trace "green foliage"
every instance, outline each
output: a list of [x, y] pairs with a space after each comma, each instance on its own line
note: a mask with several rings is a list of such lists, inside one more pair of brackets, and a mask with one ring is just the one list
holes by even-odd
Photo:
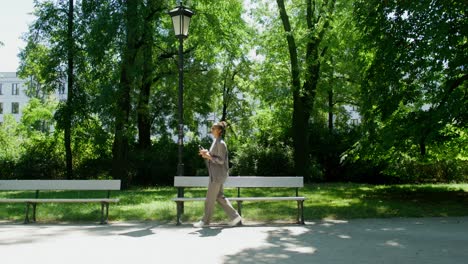
[[[363, 100], [365, 117], [369, 119], [380, 119], [386, 123], [391, 123], [394, 119], [394, 125], [386, 126], [391, 130], [397, 129], [397, 134], [404, 138], [412, 137], [413, 143], [418, 144], [422, 141], [426, 143], [435, 142], [441, 129], [447, 124], [453, 124], [457, 126], [463, 126], [466, 116], [466, 100], [462, 100], [466, 92], [466, 85], [464, 81], [466, 77], [466, 51], [466, 47], [463, 43], [463, 34], [462, 29], [467, 27], [462, 5], [443, 3], [439, 5], [431, 5], [431, 1], [406, 2], [392, 1], [377, 4], [371, 1], [358, 1], [356, 5], [358, 23], [363, 30], [363, 39], [368, 49], [375, 50], [375, 56], [369, 68], [365, 70], [366, 80], [363, 84]], [[452, 103], [457, 105], [457, 109], [451, 107]], [[408, 130], [408, 135], [401, 134]], [[405, 127], [411, 129], [398, 129]]]
[[[171, 138], [163, 137], [153, 142], [151, 149], [144, 153], [135, 151], [133, 156], [131, 158], [132, 174], [136, 178], [132, 179], [133, 184], [140, 186], [169, 185], [173, 185], [173, 177], [177, 174], [178, 154], [178, 145]], [[204, 176], [208, 175], [205, 162], [203, 160], [198, 154], [199, 149], [198, 146], [201, 145], [208, 147], [212, 143], [205, 140], [200, 141], [194, 140], [185, 144], [183, 160], [184, 164], [184, 175], [199, 175]], [[142, 169], [151, 177], [144, 178], [136, 176], [138, 169]], [[142, 156], [146, 154], [146, 158]]]
[[73, 136], [76, 139], [73, 144], [73, 148], [74, 166], [76, 177], [85, 179], [105, 177], [110, 177], [111, 153], [112, 139], [112, 135], [104, 129], [102, 122], [96, 118], [90, 118], [79, 126], [74, 127]]
[[18, 161], [15, 170], [15, 178], [22, 179], [60, 179], [64, 177], [65, 167], [63, 144], [60, 144], [61, 139], [58, 135], [50, 137], [44, 137], [32, 139], [23, 144], [24, 152]]
[[[34, 98], [24, 107], [21, 123], [17, 123], [11, 115], [5, 115], [5, 121], [0, 127], [1, 140], [5, 143], [0, 154], [1, 168], [1, 177], [15, 179], [58, 179], [64, 177], [63, 136], [58, 130], [52, 131], [54, 123], [52, 111], [57, 105], [52, 101], [43, 103], [38, 99]], [[87, 123], [74, 128], [74, 136], [80, 140], [75, 141], [74, 153], [75, 158], [74, 164], [77, 174], [77, 178], [92, 178], [108, 175], [108, 160], [110, 156], [110, 135], [102, 129], [102, 124], [97, 120], [90, 119]]]
[[406, 183], [410, 182], [413, 183], [422, 183], [453, 182], [466, 182], [468, 179], [468, 161], [453, 160], [423, 161], [407, 159], [402, 159], [394, 163], [391, 163], [385, 172], [393, 176], [392, 178], [393, 182]]
[[230, 172], [231, 175], [254, 175], [273, 176], [286, 175], [288, 176], [295, 175], [293, 157], [293, 151], [291, 145], [291, 138], [288, 134], [291, 114], [290, 111], [273, 110], [263, 109], [256, 110], [256, 114], [248, 119], [249, 125], [249, 129], [237, 131], [236, 135], [232, 136], [228, 132], [228, 144], [230, 144], [232, 168]]
[[467, 99], [467, 57], [466, 34], [467, 22], [465, 18], [466, 6], [460, 1], [445, 2], [423, 1], [355, 1], [356, 21], [360, 29], [366, 63], [362, 71], [364, 76], [361, 88], [361, 104], [365, 133], [354, 149], [346, 152], [352, 154], [354, 160], [368, 161], [380, 168], [379, 174], [391, 177], [396, 181], [456, 181], [465, 180], [466, 163], [461, 161], [466, 160]]
[[[283, 1], [292, 31], [285, 32], [276, 1], [251, 1], [249, 6], [240, 0], [216, 1], [190, 1], [195, 14], [190, 25], [190, 35], [184, 42], [184, 113], [185, 135], [184, 162], [186, 175], [207, 175], [206, 166], [197, 154], [197, 144], [210, 145], [207, 139], [200, 140], [199, 127], [223, 118], [231, 125], [226, 136], [231, 156], [233, 175], [293, 175], [299, 172], [293, 166], [294, 148], [306, 146], [304, 156], [310, 165], [304, 173], [307, 181], [328, 181], [403, 182], [466, 181], [468, 156], [467, 35], [466, 5], [461, 1], [341, 1]], [[172, 140], [177, 134], [178, 42], [172, 31], [172, 22], [166, 12], [174, 3], [170, 1], [103, 1], [76, 1], [74, 14], [75, 66], [73, 103], [57, 103], [51, 96], [67, 78], [67, 1], [36, 1], [35, 19], [26, 35], [27, 45], [21, 53], [20, 76], [29, 80], [27, 93], [32, 99], [24, 109], [20, 125], [7, 115], [0, 129], [0, 177], [62, 178], [64, 174], [64, 142], [62, 130], [69, 123], [73, 125], [72, 138], [73, 167], [76, 178], [114, 178], [110, 168], [116, 164], [116, 146], [121, 147], [121, 165], [125, 163], [126, 176], [136, 185], [171, 184], [177, 165], [177, 144]], [[295, 41], [298, 73], [292, 77], [291, 55], [287, 40], [292, 37]], [[350, 125], [349, 105], [360, 110], [362, 126]], [[304, 115], [303, 122], [291, 122], [298, 113]], [[135, 15], [128, 16], [128, 4], [133, 4]], [[309, 6], [315, 9], [307, 16]], [[298, 135], [308, 136], [298, 141]]]
[[39, 99], [35, 98], [31, 98], [26, 106], [22, 111], [22, 115], [21, 124], [23, 126], [27, 133], [28, 138], [32, 138], [43, 134], [47, 135], [50, 134], [52, 128], [55, 124], [53, 117], [53, 112], [57, 105], [55, 101], [48, 99], [43, 104]]
[[268, 146], [253, 142], [241, 145], [236, 150], [236, 152], [232, 159], [233, 166], [229, 174], [236, 176], [239, 175], [246, 176], [250, 175], [263, 176], [289, 176], [294, 175], [294, 169], [292, 151], [291, 147], [278, 143]]
[[13, 177], [16, 163], [22, 154], [21, 147], [20, 147], [23, 140], [20, 133], [20, 129], [19, 125], [11, 114], [4, 114], [4, 118], [3, 122], [0, 126], [0, 145], [2, 146], [0, 149], [0, 178], [9, 179]]
[[0, 160], [10, 161], [14, 161], [18, 159], [21, 154], [21, 148], [17, 147], [20, 146], [24, 139], [21, 134], [21, 128], [12, 115], [8, 114], [4, 114], [4, 118], [3, 122], [0, 126], [0, 142], [2, 146], [0, 149]]

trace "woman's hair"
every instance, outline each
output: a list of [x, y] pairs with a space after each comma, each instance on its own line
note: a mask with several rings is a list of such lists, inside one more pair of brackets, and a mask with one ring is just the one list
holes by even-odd
[[227, 124], [225, 121], [221, 121], [216, 123], [212, 126], [219, 128], [221, 131], [223, 135], [228, 125]]

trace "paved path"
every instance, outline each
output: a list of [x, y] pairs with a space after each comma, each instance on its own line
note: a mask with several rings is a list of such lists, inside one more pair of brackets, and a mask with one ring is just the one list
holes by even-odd
[[172, 224], [163, 224], [155, 222], [113, 223], [107, 226], [84, 224], [35, 224], [27, 225], [7, 223], [0, 223], [0, 263], [5, 264], [27, 263], [52, 264], [95, 263], [128, 264], [151, 263], [225, 263], [229, 264], [240, 263], [296, 263], [300, 264], [355, 263], [363, 264], [408, 263], [440, 264], [451, 263], [468, 263], [468, 217], [443, 218], [363, 219], [345, 221], [325, 221], [309, 222], [304, 226], [285, 224], [265, 224], [247, 223], [243, 226], [231, 228], [221, 225], [203, 229], [196, 229], [187, 224], [179, 227]]

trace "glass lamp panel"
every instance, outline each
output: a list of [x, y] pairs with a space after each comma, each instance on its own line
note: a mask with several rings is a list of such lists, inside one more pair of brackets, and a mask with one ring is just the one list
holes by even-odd
[[181, 26], [182, 26], [180, 22], [181, 22], [181, 16], [179, 15], [175, 16], [172, 17], [172, 18], [174, 30], [175, 31], [175, 35], [178, 36], [181, 34]]
[[191, 18], [187, 16], [183, 16], [183, 34], [184, 36], [188, 36], [189, 25], [190, 23]]

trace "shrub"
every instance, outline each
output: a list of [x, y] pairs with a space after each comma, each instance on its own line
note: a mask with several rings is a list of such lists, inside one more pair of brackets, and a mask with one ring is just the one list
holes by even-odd
[[[136, 175], [132, 184], [145, 186], [152, 185], [173, 185], [173, 176], [177, 175], [178, 159], [178, 145], [170, 138], [162, 138], [159, 140], [154, 142], [150, 150], [146, 152], [135, 150], [131, 158], [131, 163]], [[209, 146], [210, 143], [206, 141], [190, 141], [184, 145], [183, 153], [184, 175], [208, 175], [204, 161], [198, 155], [198, 145]]]
[[56, 143], [55, 139], [51, 137], [49, 138], [45, 138], [37, 139], [25, 145], [25, 151], [16, 165], [15, 172], [15, 178], [22, 179], [59, 179], [64, 177], [65, 170], [66, 172], [63, 151], [61, 151], [61, 144]]
[[15, 161], [11, 160], [3, 159], [4, 160], [0, 160], [0, 179], [14, 179], [14, 172], [16, 164]]
[[397, 178], [400, 182], [407, 183], [418, 183], [463, 182], [468, 181], [468, 161], [460, 160], [441, 160], [435, 161], [413, 160], [403, 160], [402, 162], [389, 164], [388, 168], [385, 171]]
[[251, 175], [264, 176], [286, 176], [294, 175], [294, 167], [292, 151], [291, 147], [279, 143], [272, 146], [262, 146], [258, 144], [244, 144], [238, 148], [232, 158], [233, 165], [231, 171], [231, 175], [240, 175], [247, 176]]

